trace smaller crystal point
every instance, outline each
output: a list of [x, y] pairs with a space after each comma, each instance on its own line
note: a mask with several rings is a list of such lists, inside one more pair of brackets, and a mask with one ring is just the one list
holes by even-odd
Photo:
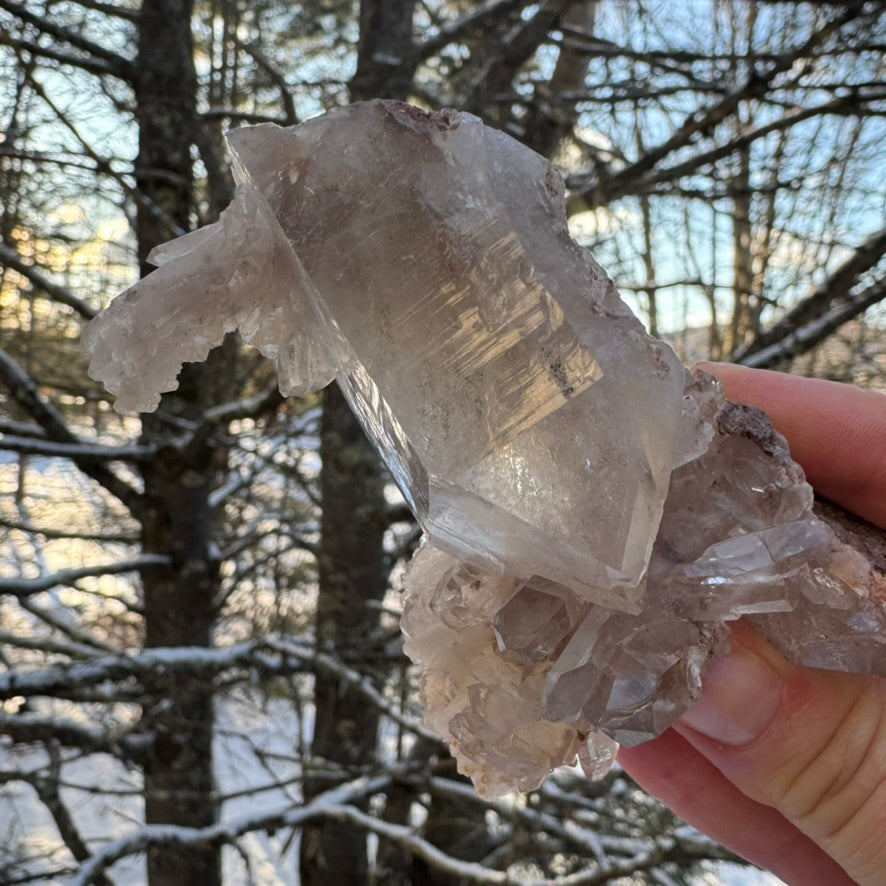
[[484, 575], [473, 567], [460, 565], [449, 570], [440, 581], [434, 591], [428, 604], [431, 611], [446, 625], [456, 630], [461, 630], [482, 622], [480, 597], [484, 592]]
[[502, 655], [518, 663], [529, 665], [549, 659], [565, 641], [573, 626], [565, 600], [560, 596], [525, 585], [494, 615], [493, 624], [498, 647]]
[[616, 760], [619, 744], [601, 732], [594, 730], [580, 743], [578, 754], [578, 760], [582, 770], [586, 777], [591, 780], [600, 780], [610, 771]]

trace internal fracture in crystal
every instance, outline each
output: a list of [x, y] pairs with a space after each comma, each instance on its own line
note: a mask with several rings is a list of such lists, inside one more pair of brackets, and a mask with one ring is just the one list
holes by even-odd
[[613, 761], [618, 743], [635, 744], [661, 733], [697, 698], [706, 665], [727, 648], [728, 621], [747, 616], [784, 654], [801, 663], [886, 674], [886, 579], [871, 552], [882, 540], [854, 532], [840, 514], [817, 515], [811, 488], [763, 414], [726, 402], [715, 379], [685, 370], [667, 346], [649, 337], [599, 265], [567, 235], [563, 181], [543, 158], [467, 113], [422, 111], [396, 102], [373, 101], [340, 109], [296, 127], [246, 126], [228, 135], [237, 186], [235, 199], [218, 223], [159, 247], [150, 257], [159, 269], [114, 301], [86, 330], [91, 372], [116, 394], [119, 410], [153, 410], [186, 361], [199, 361], [232, 330], [276, 363], [283, 394], [302, 394], [337, 380], [426, 533], [409, 571], [403, 619], [407, 653], [421, 666], [426, 721], [449, 741], [461, 767], [487, 795], [534, 788], [555, 767], [578, 759], [587, 774], [599, 777]]

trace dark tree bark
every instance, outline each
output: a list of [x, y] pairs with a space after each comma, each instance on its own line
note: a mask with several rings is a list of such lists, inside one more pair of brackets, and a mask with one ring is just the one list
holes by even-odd
[[753, 234], [751, 218], [750, 167], [750, 151], [746, 148], [738, 152], [738, 167], [731, 183], [734, 191], [732, 216], [733, 236], [733, 309], [726, 344], [729, 353], [751, 338], [757, 331], [759, 315], [759, 302], [753, 289], [753, 263], [752, 244]]
[[[323, 467], [321, 482], [322, 513], [316, 633], [318, 645], [352, 661], [369, 652], [368, 643], [378, 628], [378, 609], [368, 604], [380, 601], [386, 591], [390, 566], [382, 545], [387, 522], [384, 488], [387, 477], [383, 467], [338, 388], [333, 385], [324, 394], [321, 448]], [[357, 70], [349, 88], [354, 101], [378, 97], [406, 99], [412, 80], [412, 20], [415, 0], [365, 0], [361, 5]], [[374, 760], [379, 716], [359, 694], [325, 673], [315, 673], [315, 720], [312, 757], [349, 770]], [[302, 838], [300, 865], [303, 886], [327, 886], [332, 882], [346, 886], [363, 886], [368, 880], [368, 861], [365, 831], [332, 822], [305, 828]], [[330, 785], [329, 779], [315, 777], [304, 780], [306, 801]]]
[[[353, 658], [377, 626], [377, 613], [365, 603], [380, 600], [386, 590], [388, 567], [382, 545], [386, 523], [383, 468], [337, 388], [326, 390], [321, 438], [323, 515], [316, 632], [319, 645]], [[353, 101], [378, 97], [408, 99], [415, 69], [411, 27], [416, 0], [365, 0], [361, 5], [357, 70], [349, 86]], [[317, 762], [327, 761], [346, 768], [360, 766], [374, 757], [378, 717], [357, 694], [321, 673], [315, 675], [316, 720], [312, 751]], [[331, 879], [338, 884], [366, 884], [368, 871], [365, 834], [345, 825], [332, 823], [308, 827], [303, 831], [300, 866], [304, 886], [327, 886]], [[459, 858], [479, 861], [490, 848], [484, 820], [450, 801], [436, 799], [430, 808], [424, 831], [434, 843]], [[510, 78], [568, 4], [550, 3], [530, 26], [518, 27], [519, 34], [488, 77]], [[452, 877], [418, 860], [404, 858], [401, 851], [381, 841], [378, 860], [387, 882], [434, 884], [453, 883]], [[568, 116], [542, 119], [533, 135], [536, 147], [552, 153], [573, 120]], [[585, 58], [574, 60], [566, 53], [557, 69], [558, 87], [577, 79], [588, 63]], [[576, 25], [592, 27], [594, 3], [582, 2], [569, 9]], [[309, 778], [304, 782], [307, 800], [329, 785], [328, 779]], [[395, 801], [386, 812], [392, 820], [408, 813], [408, 803], [395, 810]]]
[[191, 156], [196, 124], [196, 76], [194, 68], [191, 23], [193, 0], [144, 0], [140, 14], [138, 56], [134, 81], [136, 104], [135, 114], [139, 130], [139, 146], [135, 172], [138, 191], [143, 197], [137, 204], [137, 234], [139, 258], [143, 275], [151, 271], [146, 262], [147, 255], [154, 246], [189, 228], [193, 204], [194, 181]]
[[[522, 141], [534, 150], [547, 157], [553, 157], [562, 142], [574, 129], [578, 119], [578, 103], [566, 96], [580, 94], [590, 63], [590, 53], [577, 51], [567, 45], [560, 49], [556, 66], [549, 81], [537, 85], [535, 100], [528, 110], [523, 132]], [[558, 21], [561, 27], [591, 37], [596, 17], [598, 0], [577, 0], [566, 6]]]
[[417, 0], [362, 0], [360, 6], [358, 55], [356, 72], [350, 83], [350, 94], [353, 101], [367, 100], [373, 98], [394, 98], [405, 100], [412, 86], [416, 63], [413, 51], [413, 14]]
[[[423, 835], [432, 845], [443, 847], [453, 857], [465, 861], [482, 862], [492, 850], [493, 842], [485, 818], [483, 807], [477, 804], [468, 804], [456, 796], [449, 797], [439, 794], [432, 796], [426, 821], [423, 828]], [[438, 868], [419, 857], [413, 857], [409, 886], [469, 886], [470, 881]], [[448, 755], [439, 760], [432, 774], [465, 784], [470, 784], [470, 780], [457, 772], [455, 760]]]
[[[145, 646], [211, 646], [219, 577], [212, 551], [213, 517], [208, 497], [226, 460], [224, 450], [214, 448], [206, 435], [184, 449], [168, 447], [143, 467], [144, 504], [139, 514], [144, 552], [167, 554], [171, 561], [169, 568], [149, 570], [143, 575]], [[196, 85], [191, 27], [193, 0], [145, 0], [141, 11], [135, 88], [139, 143], [135, 173], [141, 198], [137, 208], [138, 253], [143, 275], [149, 271], [145, 258], [153, 247], [191, 226], [194, 184], [191, 155], [196, 125]], [[145, 684], [149, 700], [143, 711], [143, 725], [157, 736], [144, 761], [145, 822], [202, 827], [215, 821], [217, 813], [213, 797], [213, 685], [197, 678], [175, 679], [159, 675]], [[157, 443], [182, 430], [179, 420], [198, 423], [227, 374], [226, 355], [217, 353], [207, 364], [185, 367], [178, 391], [165, 396], [157, 414], [143, 416], [143, 441]], [[171, 886], [186, 883], [211, 885], [220, 882], [219, 848], [201, 845], [184, 849], [152, 846], [146, 853], [150, 886]]]
[[[337, 385], [325, 391], [321, 436], [323, 467], [321, 478], [322, 514], [316, 632], [318, 646], [347, 659], [352, 664], [369, 654], [372, 635], [378, 628], [378, 610], [367, 604], [381, 599], [386, 591], [388, 566], [383, 552], [385, 476], [377, 456], [353, 416]], [[320, 671], [315, 674], [314, 696], [316, 712], [312, 750], [314, 762], [356, 773], [375, 759], [378, 712], [359, 692], [344, 686], [335, 677]], [[365, 884], [369, 873], [365, 831], [332, 821], [305, 829], [301, 841], [301, 875], [303, 886]], [[307, 800], [331, 785], [330, 778], [319, 775], [305, 779], [305, 794]]]

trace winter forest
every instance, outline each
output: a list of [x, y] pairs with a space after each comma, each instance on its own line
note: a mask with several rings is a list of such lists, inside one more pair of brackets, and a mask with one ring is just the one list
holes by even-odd
[[416, 674], [401, 650], [401, 575], [420, 538], [412, 516], [335, 386], [304, 398], [281, 398], [271, 365], [232, 335], [202, 364], [189, 364], [156, 413], [118, 415], [105, 389], [88, 377], [79, 338], [86, 321], [151, 267], [146, 258], [155, 245], [214, 221], [233, 197], [224, 132], [261, 121], [288, 126], [356, 100], [381, 97], [469, 111], [551, 159], [566, 181], [570, 230], [602, 264], [651, 333], [667, 340], [687, 363], [712, 359], [798, 372], [886, 390], [886, 6], [879, 0], [477, 0], [0, 0], [0, 884], [463, 886], [470, 884], [759, 884], [776, 882], [674, 817], [616, 768], [599, 782], [563, 768], [531, 794], [484, 801], [457, 771], [444, 742], [422, 725]]

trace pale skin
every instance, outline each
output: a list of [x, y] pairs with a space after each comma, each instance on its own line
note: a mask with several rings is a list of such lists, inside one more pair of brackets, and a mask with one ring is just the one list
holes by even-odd
[[[871, 886], [886, 883], [886, 678], [806, 669], [790, 665], [748, 627], [740, 623], [733, 629], [733, 652], [707, 673], [702, 700], [681, 722], [654, 741], [620, 752], [619, 762], [642, 785], [697, 828], [791, 884], [829, 886], [857, 883]], [[817, 492], [886, 530], [886, 396], [827, 381], [719, 364], [702, 367], [720, 377], [730, 400], [763, 408], [788, 440], [793, 454]]]

